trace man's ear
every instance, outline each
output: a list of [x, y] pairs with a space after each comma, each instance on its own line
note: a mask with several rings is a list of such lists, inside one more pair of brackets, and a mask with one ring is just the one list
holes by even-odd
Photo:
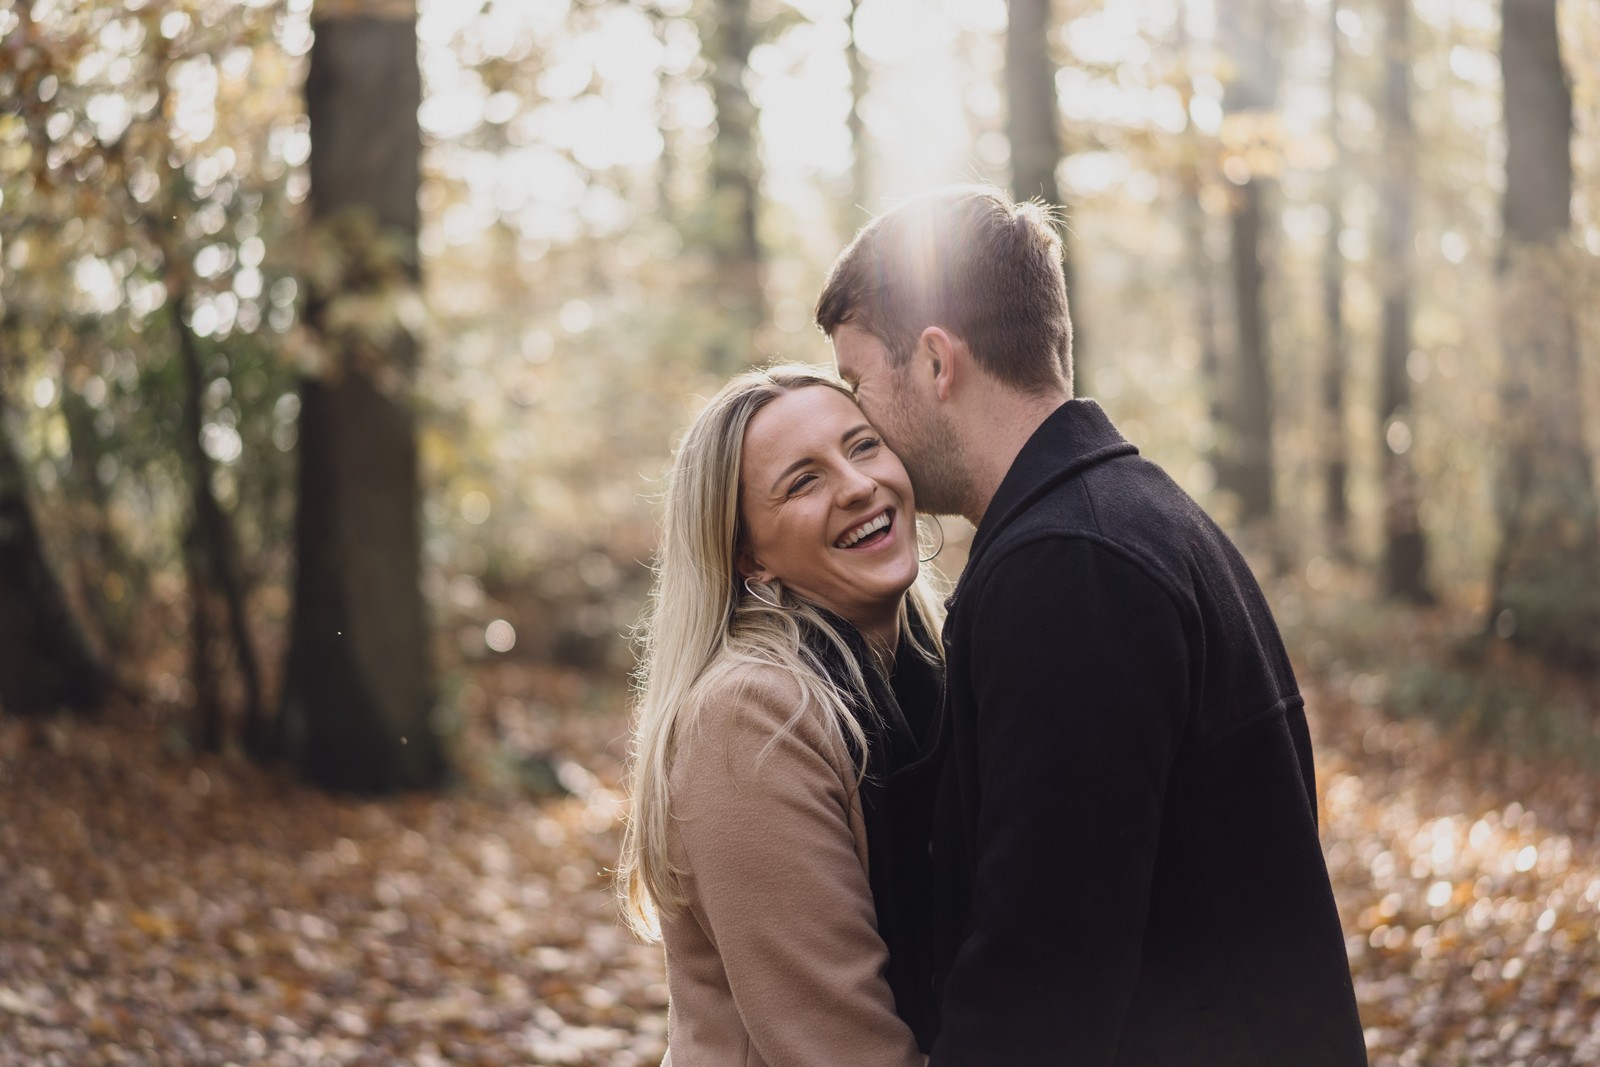
[[957, 379], [964, 369], [962, 365], [966, 352], [965, 345], [943, 328], [931, 325], [923, 330], [918, 340], [916, 355], [931, 375], [935, 392], [940, 400], [949, 400]]

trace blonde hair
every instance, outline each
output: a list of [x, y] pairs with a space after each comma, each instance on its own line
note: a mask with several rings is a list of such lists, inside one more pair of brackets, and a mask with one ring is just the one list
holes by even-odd
[[[660, 937], [656, 916], [672, 916], [686, 904], [681, 871], [668, 856], [668, 831], [672, 817], [669, 776], [678, 738], [691, 727], [709, 695], [725, 693], [751, 664], [776, 667], [799, 682], [803, 696], [790, 725], [815, 707], [857, 757], [857, 785], [866, 775], [868, 736], [860, 715], [873, 713], [864, 676], [847, 640], [824, 611], [773, 582], [758, 586], [759, 599], [741, 581], [735, 562], [744, 532], [739, 512], [742, 453], [746, 428], [756, 412], [780, 396], [801, 388], [822, 387], [852, 395], [835, 377], [805, 366], [779, 366], [742, 373], [726, 384], [697, 417], [678, 448], [665, 494], [665, 511], [654, 586], [641, 628], [643, 645], [631, 745], [629, 814], [617, 874], [618, 890], [629, 925], [648, 940]], [[925, 634], [937, 635], [944, 610], [925, 568], [901, 602], [899, 630], [922, 655], [937, 663], [942, 657], [936, 641], [920, 642], [909, 624], [909, 611], [919, 614]], [[840, 685], [805, 639], [808, 631], [819, 636], [849, 674]]]

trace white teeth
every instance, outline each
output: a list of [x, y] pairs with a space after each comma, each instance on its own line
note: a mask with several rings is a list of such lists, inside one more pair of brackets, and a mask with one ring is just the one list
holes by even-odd
[[847, 548], [852, 546], [871, 534], [890, 525], [890, 517], [888, 512], [883, 512], [875, 518], [848, 532], [836, 542], [837, 547]]

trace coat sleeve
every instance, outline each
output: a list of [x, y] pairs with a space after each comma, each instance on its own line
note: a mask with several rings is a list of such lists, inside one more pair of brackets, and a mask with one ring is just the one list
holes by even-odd
[[998, 562], [974, 602], [968, 656], [976, 710], [977, 817], [972, 913], [945, 985], [942, 1028], [929, 1066], [1071, 1062], [1088, 1067], [1111, 1064], [1137, 978], [1167, 777], [1185, 714], [1189, 670], [1181, 616], [1165, 590], [1135, 564], [1095, 542], [1057, 539], [1025, 545]]
[[852, 769], [840, 743], [829, 736], [819, 710], [807, 710], [793, 724], [798, 688], [761, 678], [727, 700], [705, 707], [673, 766], [676, 824], [692, 912], [718, 951], [739, 1015], [761, 1061], [773, 1067], [921, 1067], [925, 1062], [907, 1025], [897, 1016], [886, 976], [887, 950], [878, 933], [868, 876], [852, 827]]

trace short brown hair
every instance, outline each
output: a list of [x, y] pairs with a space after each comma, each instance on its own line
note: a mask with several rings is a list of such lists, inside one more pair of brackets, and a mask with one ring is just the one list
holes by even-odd
[[924, 328], [937, 325], [962, 338], [980, 365], [999, 380], [1023, 392], [1043, 392], [1072, 386], [1071, 329], [1062, 263], [1062, 243], [1054, 227], [1053, 208], [1040, 202], [1014, 203], [1002, 190], [989, 186], [963, 186], [936, 190], [908, 201], [867, 224], [835, 262], [816, 306], [816, 323], [826, 336], [848, 322], [868, 332], [884, 345], [894, 367], [907, 363]]

